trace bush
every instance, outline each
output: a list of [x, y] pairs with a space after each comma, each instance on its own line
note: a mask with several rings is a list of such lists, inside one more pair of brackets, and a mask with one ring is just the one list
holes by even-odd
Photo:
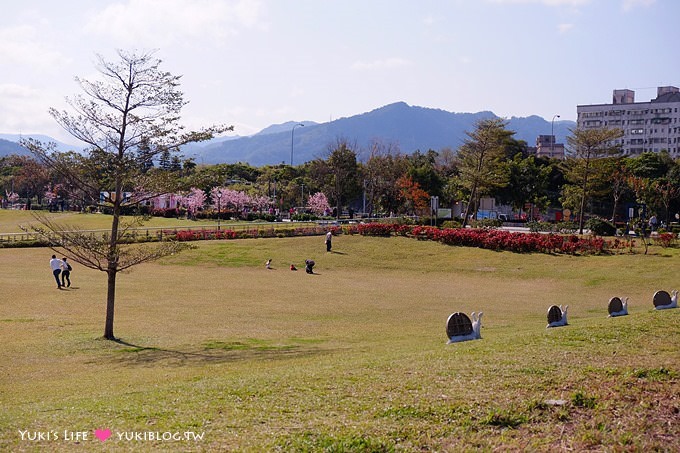
[[484, 219], [473, 221], [471, 222], [471, 226], [474, 228], [495, 229], [501, 227], [503, 223], [500, 219], [493, 219], [487, 218], [489, 219]]
[[616, 232], [616, 227], [611, 223], [602, 219], [598, 218], [591, 218], [585, 223], [585, 227], [593, 234], [599, 236], [614, 236]]
[[457, 219], [451, 219], [453, 220], [448, 220], [443, 222], [442, 224], [442, 228], [460, 228], [462, 225], [462, 221]]
[[532, 233], [545, 232], [549, 232], [560, 231], [556, 229], [556, 225], [551, 223], [537, 221], [528, 221], [525, 225]]
[[555, 224], [554, 229], [555, 232], [558, 232], [566, 234], [571, 234], [575, 233], [578, 229], [578, 225], [574, 222], [568, 221], [563, 221]]
[[168, 218], [175, 218], [179, 217], [179, 214], [176, 208], [159, 208], [151, 210], [151, 214], [152, 216]]
[[672, 233], [662, 233], [654, 238], [654, 242], [664, 248], [671, 247], [675, 245], [676, 241], [676, 236]]
[[314, 221], [320, 219], [316, 215], [308, 213], [298, 213], [300, 214], [295, 214], [291, 216], [291, 220], [296, 221]]
[[366, 236], [381, 236], [386, 237], [391, 235], [397, 225], [382, 223], [369, 223], [367, 224], [358, 224], [358, 230], [359, 234]]

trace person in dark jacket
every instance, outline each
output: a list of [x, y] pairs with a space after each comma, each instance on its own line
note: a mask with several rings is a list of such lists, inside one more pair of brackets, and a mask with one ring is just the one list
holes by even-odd
[[70, 277], [70, 273], [72, 270], [71, 264], [67, 262], [67, 258], [63, 256], [62, 260], [61, 271], [61, 285], [63, 286], [70, 287], [71, 285]]

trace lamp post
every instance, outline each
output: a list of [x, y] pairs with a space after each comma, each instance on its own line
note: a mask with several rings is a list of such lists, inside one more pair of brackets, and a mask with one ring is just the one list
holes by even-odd
[[560, 118], [560, 115], [557, 114], [553, 116], [551, 123], [551, 149], [550, 158], [554, 157], [554, 145], [555, 141], [554, 130], [554, 122], [555, 118]]
[[295, 125], [294, 125], [291, 132], [291, 157], [290, 162], [291, 168], [293, 165], [293, 159], [294, 139], [294, 132], [295, 128], [299, 126], [304, 127], [304, 124], [299, 123]]
[[302, 183], [301, 186], [301, 204], [300, 206], [304, 208], [305, 207], [304, 202], [304, 183]]
[[218, 189], [216, 192], [217, 201], [218, 207], [218, 231], [220, 231], [221, 225], [221, 202], [222, 192]]

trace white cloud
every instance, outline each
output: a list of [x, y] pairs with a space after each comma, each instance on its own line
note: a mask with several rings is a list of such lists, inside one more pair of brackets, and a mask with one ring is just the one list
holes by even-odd
[[34, 67], [45, 68], [64, 63], [64, 59], [63, 54], [53, 49], [47, 44], [40, 41], [40, 35], [35, 27], [28, 25], [23, 25], [0, 29], [0, 63], [5, 65], [10, 64], [28, 65]]
[[84, 28], [87, 33], [108, 36], [124, 42], [155, 46], [173, 44], [188, 39], [203, 38], [220, 41], [232, 35], [238, 34], [241, 29], [265, 25], [261, 23], [263, 7], [259, 0], [124, 0], [110, 5], [90, 17]]
[[559, 33], [563, 34], [569, 32], [574, 26], [574, 24], [568, 23], [558, 24], [558, 29]]
[[622, 7], [625, 12], [629, 11], [637, 7], [648, 7], [655, 3], [656, 0], [623, 0]]
[[0, 84], [0, 98], [4, 99], [11, 98], [15, 99], [28, 98], [36, 95], [38, 91], [30, 87], [23, 85], [13, 84]]
[[392, 69], [411, 65], [411, 62], [408, 60], [400, 58], [386, 58], [388, 59], [375, 60], [371, 62], [366, 62], [358, 61], [352, 64], [352, 69], [359, 70], [371, 70]]
[[423, 25], [428, 26], [428, 27], [434, 25], [437, 21], [437, 20], [432, 14], [425, 16], [422, 20]]
[[547, 6], [564, 6], [575, 7], [587, 4], [591, 2], [591, 0], [487, 0], [493, 3], [510, 4], [519, 4], [534, 3], [543, 4]]
[[60, 129], [48, 113], [45, 98], [56, 102], [55, 95], [30, 86], [8, 83], [0, 85], [0, 132], [51, 133], [56, 133], [56, 129]]

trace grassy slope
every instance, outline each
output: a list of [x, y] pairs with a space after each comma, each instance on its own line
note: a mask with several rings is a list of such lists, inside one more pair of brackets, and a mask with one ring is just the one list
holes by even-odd
[[[91, 448], [159, 450], [319, 450], [352, 451], [497, 448], [542, 450], [565, 449], [680, 449], [679, 310], [652, 311], [651, 296], [655, 290], [677, 288], [678, 250], [653, 249], [654, 254], [595, 257], [524, 255], [445, 246], [402, 238], [338, 237], [333, 244], [338, 253], [325, 254], [322, 237], [199, 243], [197, 248], [119, 277], [115, 332], [127, 344], [117, 344], [97, 339], [103, 331], [105, 275], [75, 266], [72, 290], [57, 292], [49, 274], [47, 249], [0, 250], [0, 331], [2, 335], [0, 395], [4, 407], [0, 417], [0, 450], [45, 447], [67, 451], [75, 445], [64, 442], [22, 443], [17, 430], [89, 430], [108, 427], [115, 431], [206, 431], [203, 442], [136, 442], [90, 440]], [[446, 346], [444, 323], [451, 311], [484, 311], [482, 340]], [[545, 329], [545, 312], [551, 303], [570, 304], [569, 327]], [[630, 317], [606, 318], [607, 300], [614, 295], [630, 297]], [[302, 269], [304, 258], [316, 259], [318, 275], [306, 275]], [[273, 257], [274, 271], [263, 268], [265, 259]], [[566, 404], [550, 405], [548, 400], [564, 400]], [[302, 270], [288, 271], [291, 261]]]

